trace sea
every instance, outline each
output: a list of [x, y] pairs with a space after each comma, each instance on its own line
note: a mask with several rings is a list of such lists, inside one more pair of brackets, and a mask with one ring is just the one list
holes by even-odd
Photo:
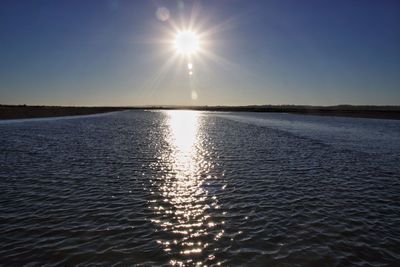
[[7, 266], [301, 266], [400, 266], [400, 120], [394, 120], [302, 115], [279, 113], [217, 112], [174, 110], [129, 110], [118, 112], [84, 116], [0, 121], [0, 265]]

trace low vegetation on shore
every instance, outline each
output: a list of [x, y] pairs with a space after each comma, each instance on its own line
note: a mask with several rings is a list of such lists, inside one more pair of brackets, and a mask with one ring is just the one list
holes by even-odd
[[151, 110], [162, 109], [182, 109], [208, 111], [235, 112], [278, 112], [317, 115], [356, 117], [374, 118], [393, 119], [400, 119], [400, 106], [358, 106], [348, 105], [326, 106], [287, 105], [262, 105], [240, 106], [153, 106], [131, 107], [77, 107], [55, 106], [39, 106], [17, 105], [0, 105], [0, 119], [13, 119], [30, 118], [47, 117], [66, 116], [83, 115], [108, 112], [133, 109]]
[[124, 110], [120, 107], [75, 107], [53, 106], [39, 106], [17, 105], [0, 105], [0, 119], [17, 119], [28, 118], [51, 117], [65, 116], [84, 115], [92, 114]]

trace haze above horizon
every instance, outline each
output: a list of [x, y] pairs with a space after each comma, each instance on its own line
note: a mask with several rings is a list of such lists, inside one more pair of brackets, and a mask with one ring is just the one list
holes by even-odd
[[400, 105], [400, 1], [254, 1], [227, 0], [205, 1], [172, 0], [136, 1], [109, 0], [97, 1], [38, 1], [6, 0], [0, 4], [0, 104], [79, 105], [133, 106], [138, 105], [253, 105], [276, 104], [319, 105], [353, 104], [358, 105]]

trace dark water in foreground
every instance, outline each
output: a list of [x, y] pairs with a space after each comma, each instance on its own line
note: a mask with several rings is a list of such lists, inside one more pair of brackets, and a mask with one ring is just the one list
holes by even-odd
[[119, 264], [157, 265], [180, 264], [271, 266], [400, 266], [400, 121], [291, 115], [287, 114], [209, 113], [182, 111], [128, 111], [103, 115], [67, 119], [29, 120], [14, 122], [0, 122], [0, 264], [9, 265], [33, 264], [70, 265], [94, 263], [102, 265]]

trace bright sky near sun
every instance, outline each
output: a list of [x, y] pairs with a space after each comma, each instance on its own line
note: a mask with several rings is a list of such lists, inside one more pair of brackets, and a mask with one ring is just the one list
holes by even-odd
[[309, 104], [316, 105], [355, 104], [400, 105], [400, 1], [368, 1], [366, 0], [320, 1], [275, 0], [267, 1], [245, 0], [216, 0], [210, 1], [168, 0], [140, 1], [106, 0], [66, 1], [3, 0], [0, 9], [0, 104], [97, 105], [239, 105], [262, 104]]

